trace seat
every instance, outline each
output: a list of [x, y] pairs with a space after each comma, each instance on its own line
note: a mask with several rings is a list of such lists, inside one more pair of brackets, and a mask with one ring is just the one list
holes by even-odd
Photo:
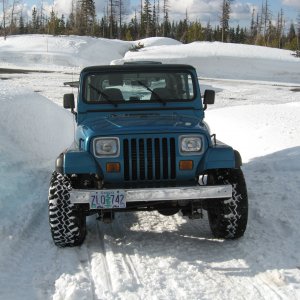
[[157, 96], [159, 96], [159, 98], [165, 100], [174, 99], [178, 99], [178, 98], [174, 92], [174, 91], [171, 90], [166, 88], [155, 88], [152, 93], [151, 96], [150, 100], [159, 100]]
[[106, 89], [102, 92], [105, 93], [110, 100], [117, 101], [124, 101], [124, 98], [122, 93], [120, 89], [116, 88], [108, 88], [110, 89]]

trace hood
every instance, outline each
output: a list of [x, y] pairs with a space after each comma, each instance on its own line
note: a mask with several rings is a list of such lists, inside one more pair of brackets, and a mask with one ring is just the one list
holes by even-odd
[[166, 131], [169, 132], [191, 132], [205, 129], [204, 125], [200, 123], [199, 119], [194, 117], [174, 114], [175, 115], [167, 115], [149, 114], [145, 115], [141, 114], [126, 114], [122, 115], [113, 115], [109, 117], [102, 118], [86, 121], [81, 125], [82, 131], [91, 131], [90, 135], [105, 135], [133, 133], [154, 133]]

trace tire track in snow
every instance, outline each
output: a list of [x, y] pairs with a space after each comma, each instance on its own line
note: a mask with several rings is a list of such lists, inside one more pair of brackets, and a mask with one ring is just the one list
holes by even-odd
[[90, 277], [91, 283], [94, 289], [94, 299], [114, 299], [120, 293], [132, 290], [136, 291], [139, 287], [143, 286], [143, 284], [132, 257], [126, 248], [126, 241], [123, 240], [124, 233], [117, 219], [115, 220], [113, 224], [100, 224], [95, 218], [91, 225], [87, 240], [87, 249], [89, 260]]
[[[262, 294], [262, 298], [279, 299], [285, 299], [287, 295], [283, 295], [278, 289], [279, 285], [284, 285], [283, 281], [279, 283], [279, 279], [278, 278], [275, 282], [274, 278], [274, 274], [269, 274], [268, 270], [267, 272], [260, 274], [253, 279], [255, 280], [249, 282], [249, 284], [253, 285], [258, 289], [256, 290], [264, 291], [260, 294]], [[276, 286], [278, 288], [273, 287], [272, 284]], [[258, 284], [255, 283], [257, 282]]]
[[109, 264], [106, 257], [106, 250], [104, 244], [104, 238], [102, 233], [99, 228], [98, 221], [94, 218], [86, 240], [87, 253], [88, 257], [88, 261], [90, 272], [89, 276], [93, 290], [93, 295], [94, 299], [103, 299], [104, 296], [107, 299], [113, 299], [112, 294], [112, 280], [110, 275], [110, 271]]
[[[132, 259], [126, 252], [122, 251], [121, 253], [123, 260], [124, 267], [128, 276], [128, 278], [133, 279], [135, 279], [132, 281], [132, 285], [138, 286], [142, 285], [141, 277], [138, 273], [137, 268], [136, 268]], [[120, 223], [118, 218], [116, 218], [114, 224], [114, 226], [112, 226], [113, 231], [113, 235], [117, 240], [117, 236], [124, 235], [122, 231]], [[123, 246], [122, 249], [123, 251]]]

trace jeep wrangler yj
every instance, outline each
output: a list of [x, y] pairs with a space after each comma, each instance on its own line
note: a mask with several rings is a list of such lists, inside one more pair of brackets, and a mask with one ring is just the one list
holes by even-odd
[[81, 245], [86, 235], [86, 216], [97, 213], [102, 221], [107, 222], [113, 221], [115, 212], [156, 210], [161, 214], [169, 216], [179, 212], [192, 219], [201, 217], [203, 209], [208, 211], [209, 222], [213, 235], [218, 238], [233, 239], [243, 236], [247, 224], [248, 204], [246, 185], [241, 168], [242, 162], [239, 153], [216, 139], [216, 135], [211, 135], [208, 125], [204, 121], [204, 112], [208, 104], [214, 104], [215, 93], [211, 90], [206, 90], [202, 99], [195, 69], [189, 65], [150, 63], [145, 62], [111, 66], [103, 66], [87, 67], [81, 71], [76, 112], [73, 93], [64, 95], [64, 107], [70, 109], [75, 114], [77, 125], [75, 143], [71, 148], [60, 154], [56, 161], [56, 169], [52, 176], [49, 193], [49, 219], [52, 236], [55, 244], [61, 247]]

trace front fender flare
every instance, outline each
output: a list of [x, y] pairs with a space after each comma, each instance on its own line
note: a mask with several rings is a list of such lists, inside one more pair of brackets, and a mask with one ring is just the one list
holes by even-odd
[[101, 168], [94, 158], [90, 153], [83, 151], [75, 151], [71, 150], [73, 151], [68, 151], [60, 154], [56, 161], [56, 171], [63, 174], [97, 174], [103, 178], [103, 173]]
[[218, 145], [208, 148], [204, 156], [200, 162], [197, 169], [197, 173], [200, 174], [204, 172], [205, 170], [218, 169], [230, 169], [237, 168], [241, 167], [242, 163], [242, 160], [240, 155], [238, 151], [234, 150], [230, 147], [224, 144], [218, 144]]

